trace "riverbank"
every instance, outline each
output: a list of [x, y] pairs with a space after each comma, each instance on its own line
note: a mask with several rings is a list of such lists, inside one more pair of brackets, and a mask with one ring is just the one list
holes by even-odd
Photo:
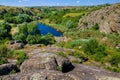
[[43, 24], [47, 25], [55, 29], [60, 32], [64, 33], [67, 29], [65, 26], [65, 25], [60, 24], [50, 23], [46, 21], [42, 20], [39, 20], [41, 21], [37, 21]]

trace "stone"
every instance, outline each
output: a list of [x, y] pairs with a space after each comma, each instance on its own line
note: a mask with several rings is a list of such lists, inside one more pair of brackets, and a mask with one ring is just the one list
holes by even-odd
[[20, 67], [21, 72], [28, 72], [32, 70], [46, 69], [49, 70], [57, 70], [57, 66], [61, 66], [62, 68], [63, 73], [65, 70], [65, 72], [70, 70], [73, 69], [72, 63], [70, 62], [68, 58], [65, 58], [61, 56], [59, 56], [54, 53], [39, 53], [39, 51], [35, 51], [35, 54], [33, 51], [34, 55], [30, 57], [31, 58], [22, 63], [22, 65]]
[[97, 23], [99, 27], [99, 29], [101, 32], [108, 33], [116, 33], [120, 34], [120, 6], [119, 8], [120, 4], [120, 3], [118, 3], [113, 5], [112, 5], [101, 9], [90, 13], [90, 14], [83, 16], [82, 19], [79, 20], [78, 28], [84, 30], [88, 29], [86, 28], [91, 28], [93, 26]]
[[11, 45], [15, 43], [14, 40], [10, 40], [9, 43]]
[[20, 69], [22, 73], [31, 71], [32, 70], [38, 70], [43, 69], [52, 70], [56, 70], [57, 68], [57, 64], [54, 58], [46, 57], [47, 58], [43, 57], [45, 58], [33, 58], [29, 59], [24, 62], [23, 63], [20, 67]]
[[24, 43], [13, 43], [15, 44], [11, 45], [11, 49], [16, 50], [16, 49], [20, 49], [24, 48]]
[[19, 71], [16, 65], [15, 64], [8, 63], [0, 65], [0, 76], [3, 75], [7, 75], [8, 74], [13, 70], [17, 71], [15, 72]]
[[119, 44], [115, 47], [118, 49], [120, 49], [120, 44]]

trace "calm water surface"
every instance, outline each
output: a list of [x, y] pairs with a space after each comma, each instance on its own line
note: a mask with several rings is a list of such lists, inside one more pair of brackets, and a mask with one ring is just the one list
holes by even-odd
[[54, 29], [49, 26], [42, 24], [39, 23], [38, 26], [38, 30], [40, 30], [41, 34], [46, 35], [49, 33], [51, 33], [53, 35], [58, 37], [63, 36], [63, 34], [55, 29]]

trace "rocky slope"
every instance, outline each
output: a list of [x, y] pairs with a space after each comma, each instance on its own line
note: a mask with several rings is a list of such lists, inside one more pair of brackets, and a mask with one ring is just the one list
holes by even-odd
[[113, 5], [112, 5], [101, 9], [90, 13], [91, 14], [84, 16], [81, 20], [80, 18], [78, 28], [83, 29], [83, 30], [89, 28], [90, 28], [96, 24], [96, 22], [99, 26], [99, 30], [102, 32], [109, 33], [119, 33], [120, 35], [120, 3], [118, 3]]
[[64, 56], [57, 55], [57, 51], [62, 51], [64, 52], [68, 50], [66, 49], [54, 46], [48, 46], [43, 48], [44, 47], [32, 48], [30, 49], [27, 47], [28, 48], [23, 50], [26, 51], [29, 56], [29, 60], [28, 58], [20, 67], [20, 70], [21, 72], [14, 74], [2, 76], [0, 76], [0, 80], [120, 80], [120, 74], [107, 71], [96, 67], [92, 67], [81, 64], [75, 64], [71, 63], [69, 59], [66, 57], [62, 57]]

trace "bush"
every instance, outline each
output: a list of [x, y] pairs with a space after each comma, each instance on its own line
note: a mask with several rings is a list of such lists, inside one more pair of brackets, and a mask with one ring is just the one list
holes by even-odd
[[7, 63], [7, 60], [5, 58], [0, 56], [0, 65], [3, 64]]
[[17, 50], [18, 51], [14, 51], [13, 57], [16, 57], [17, 61], [16, 63], [19, 67], [27, 58], [28, 60], [28, 56], [26, 55], [27, 54], [21, 51]]
[[26, 41], [28, 42], [26, 43], [32, 44], [36, 44], [40, 43], [41, 39], [41, 35], [28, 35]]
[[91, 56], [91, 58], [92, 58], [96, 61], [100, 61], [104, 58], [105, 58], [106, 55], [107, 57], [107, 53], [106, 53], [104, 45], [99, 45], [96, 39], [91, 39], [90, 41], [85, 44], [84, 43], [83, 49], [85, 54], [86, 52], [86, 54]]
[[99, 26], [97, 22], [93, 27], [92, 25], [92, 29], [95, 30], [99, 30]]
[[[32, 22], [30, 23], [26, 23], [20, 24], [18, 27], [18, 31], [20, 32], [18, 32], [13, 35], [13, 39], [15, 40], [19, 40], [25, 42], [23, 43], [28, 43], [33, 44], [38, 43], [38, 40], [36, 39], [39, 39], [40, 33], [41, 32], [37, 30], [37, 23], [36, 22]], [[35, 40], [34, 41], [34, 39], [35, 39]]]
[[8, 50], [6, 46], [4, 45], [0, 45], [0, 64], [3, 64], [7, 62], [6, 57]]
[[9, 38], [10, 40], [11, 36], [10, 33], [11, 27], [8, 23], [4, 22], [2, 23], [0, 23], [0, 39], [4, 39]]
[[74, 27], [74, 25], [72, 21], [70, 20], [69, 19], [66, 23], [66, 27], [69, 29]]
[[87, 42], [83, 45], [83, 49], [84, 53], [89, 54], [87, 55], [91, 54], [91, 55], [95, 54], [95, 52], [98, 47], [98, 43], [96, 39], [91, 39], [91, 40]]
[[120, 64], [120, 53], [113, 53], [115, 54], [111, 54], [109, 58], [107, 58], [107, 61], [112, 65], [118, 67], [118, 64]]
[[62, 66], [57, 66], [57, 71], [61, 71], [62, 73]]
[[42, 44], [46, 45], [55, 43], [55, 39], [53, 35], [48, 33], [46, 36], [42, 36], [40, 42]]
[[26, 53], [22, 52], [24, 51], [16, 50], [12, 50], [14, 51], [9, 51], [9, 53], [5, 56], [8, 58], [12, 58], [17, 59], [16, 65], [17, 64], [19, 66], [27, 59], [29, 58]]
[[116, 67], [106, 67], [106, 69], [107, 69], [114, 72], [118, 72], [119, 74], [120, 70], [120, 69]]

